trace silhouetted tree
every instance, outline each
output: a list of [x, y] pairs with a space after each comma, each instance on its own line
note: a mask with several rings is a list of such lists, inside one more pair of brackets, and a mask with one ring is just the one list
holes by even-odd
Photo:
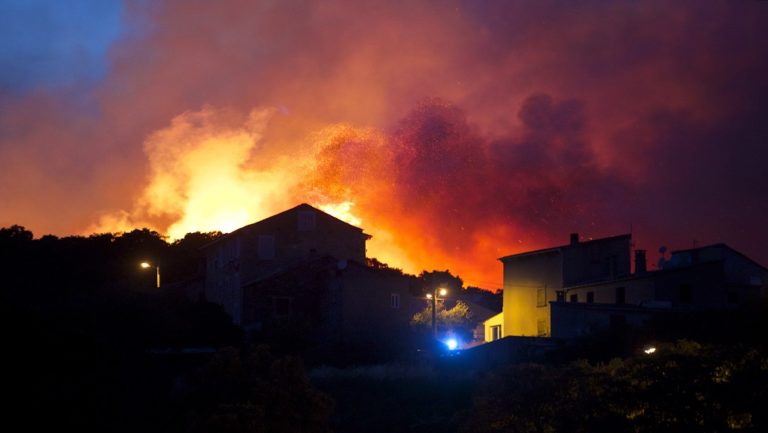
[[[436, 320], [438, 330], [442, 333], [453, 333], [460, 337], [465, 341], [470, 341], [474, 325], [473, 316], [468, 305], [461, 301], [457, 301], [452, 308], [446, 309], [444, 303], [441, 302], [437, 303]], [[422, 310], [414, 314], [410, 322], [413, 327], [420, 328], [424, 330], [431, 329], [432, 317], [432, 302], [426, 302], [427, 306]]]
[[432, 271], [422, 271], [418, 277], [422, 280], [425, 293], [431, 293], [434, 289], [444, 288], [449, 291], [449, 296], [455, 297], [461, 290], [463, 286], [463, 282], [460, 277], [452, 275], [449, 270], [441, 271], [434, 270]]
[[0, 243], [13, 242], [22, 242], [31, 241], [33, 238], [33, 232], [26, 230], [23, 226], [17, 225], [13, 225], [8, 228], [0, 228]]

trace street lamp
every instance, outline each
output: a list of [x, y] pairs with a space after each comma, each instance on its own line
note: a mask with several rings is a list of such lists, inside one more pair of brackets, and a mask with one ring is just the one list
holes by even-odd
[[[156, 270], [156, 287], [160, 289], [160, 267], [158, 266], [154, 266]], [[147, 269], [153, 267], [153, 265], [148, 262], [143, 262], [140, 264], [141, 268]]]
[[433, 293], [429, 293], [425, 296], [432, 301], [432, 327], [433, 337], [437, 339], [436, 316], [436, 304], [438, 293], [441, 296], [445, 297], [448, 291], [444, 288], [434, 288]]

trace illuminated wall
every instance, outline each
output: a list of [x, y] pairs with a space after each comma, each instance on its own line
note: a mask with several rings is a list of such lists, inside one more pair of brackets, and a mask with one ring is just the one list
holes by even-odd
[[497, 326], [501, 326], [501, 335], [504, 336], [504, 328], [503, 323], [504, 319], [503, 312], [490, 318], [483, 322], [484, 328], [484, 341], [489, 342], [494, 341], [493, 327]]
[[504, 280], [503, 309], [503, 332], [505, 336], [551, 336], [551, 315], [550, 302], [557, 301], [557, 293], [566, 286], [612, 280], [629, 276], [630, 272], [630, 234], [584, 241], [580, 241], [578, 234], [572, 233], [569, 244], [551, 248], [502, 257]]
[[502, 259], [504, 270], [503, 312], [503, 336], [548, 336], [550, 323], [549, 302], [556, 300], [556, 291], [562, 289], [562, 255], [559, 249], [552, 249], [532, 253], [506, 257]]

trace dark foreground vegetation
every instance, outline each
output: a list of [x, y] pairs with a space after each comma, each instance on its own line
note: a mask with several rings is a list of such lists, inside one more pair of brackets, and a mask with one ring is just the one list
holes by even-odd
[[[121, 235], [36, 239], [21, 227], [0, 229], [1, 308], [4, 364], [4, 422], [20, 431], [181, 432], [678, 432], [768, 432], [768, 354], [763, 329], [768, 329], [768, 309], [758, 305], [748, 310], [669, 317], [642, 330], [626, 329], [567, 344], [538, 357], [491, 368], [459, 356], [413, 358], [411, 362], [338, 368], [307, 364], [299, 352], [290, 353], [243, 336], [219, 307], [187, 296], [182, 281], [200, 272], [200, 246], [218, 234], [193, 234], [171, 245], [155, 233], [144, 230]], [[152, 273], [143, 273], [136, 265], [142, 260], [162, 260], [168, 288], [157, 292]], [[641, 351], [646, 344], [654, 344], [656, 352], [649, 355]]]

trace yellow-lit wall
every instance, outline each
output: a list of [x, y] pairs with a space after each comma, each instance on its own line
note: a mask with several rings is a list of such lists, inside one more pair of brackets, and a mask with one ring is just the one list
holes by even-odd
[[[503, 312], [503, 325], [502, 330], [504, 336], [526, 336], [549, 335], [550, 319], [549, 302], [556, 300], [556, 291], [562, 289], [562, 257], [558, 249], [544, 252], [503, 259], [504, 273]], [[543, 306], [538, 306], [538, 289], [544, 289], [545, 301]], [[539, 332], [539, 320], [544, 322], [544, 330], [543, 334]]]
[[483, 322], [484, 328], [484, 342], [490, 342], [494, 340], [492, 340], [491, 327], [501, 325], [502, 336], [504, 336], [503, 316], [503, 312], [489, 318]]

